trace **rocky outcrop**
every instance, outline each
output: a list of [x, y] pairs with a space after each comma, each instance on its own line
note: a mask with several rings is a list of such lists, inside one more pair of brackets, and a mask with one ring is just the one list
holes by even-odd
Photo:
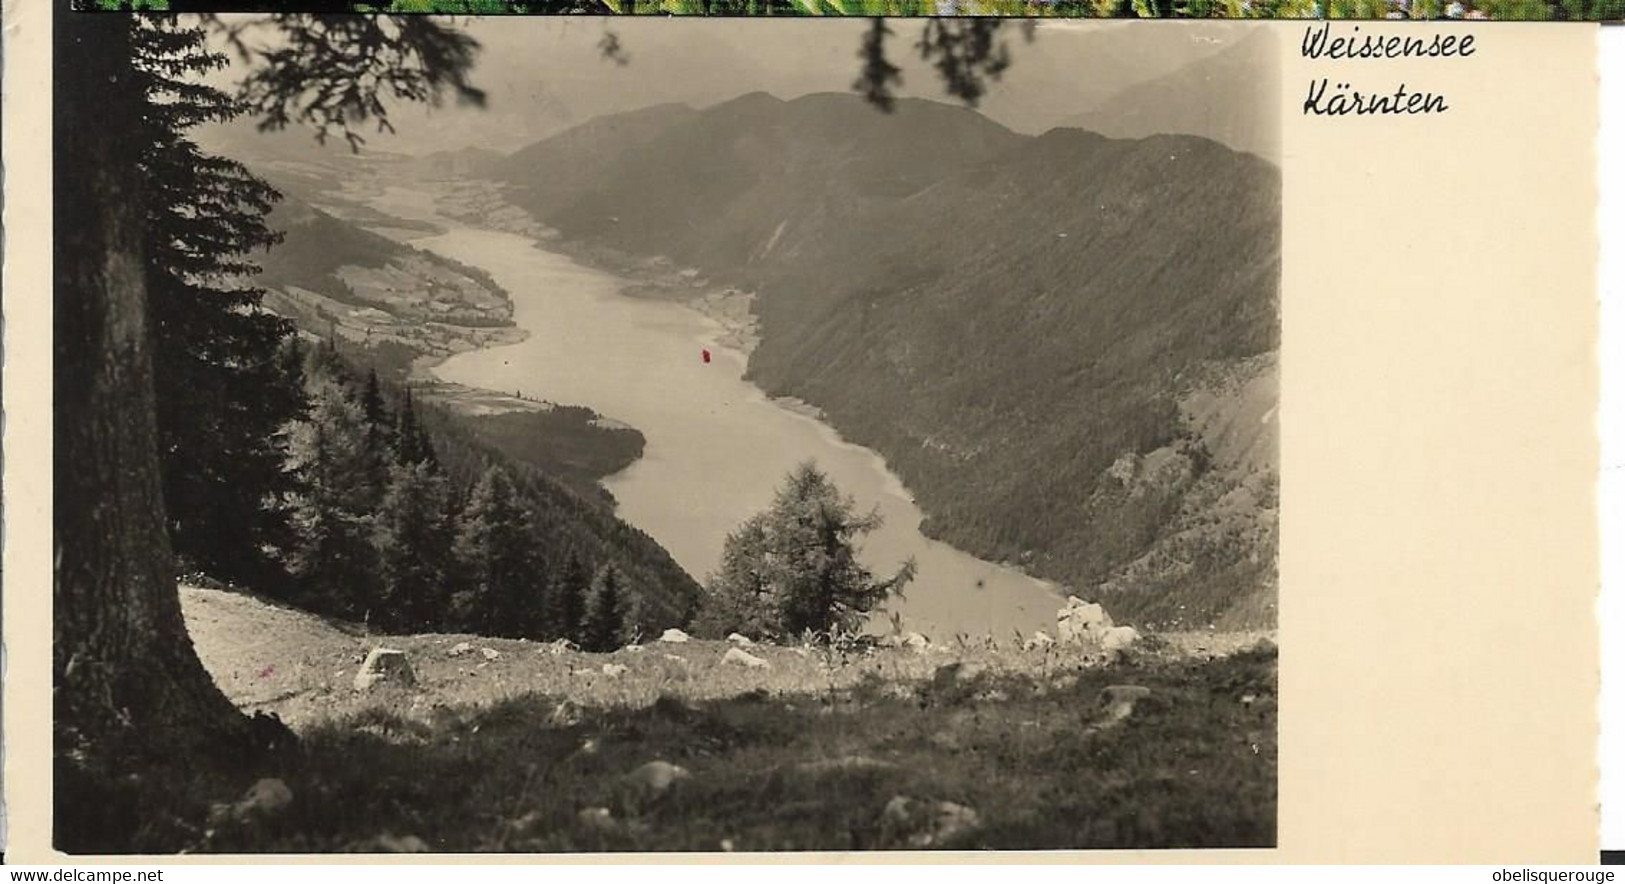
[[404, 686], [415, 685], [415, 675], [404, 651], [396, 649], [379, 647], [371, 650], [356, 675], [353, 684], [356, 690], [365, 691], [382, 682], [391, 682]]
[[1087, 602], [1073, 595], [1057, 613], [1057, 632], [1061, 645], [1082, 646], [1111, 654], [1118, 653], [1136, 643], [1140, 638], [1139, 632], [1131, 627], [1114, 625], [1111, 617], [1100, 604]]

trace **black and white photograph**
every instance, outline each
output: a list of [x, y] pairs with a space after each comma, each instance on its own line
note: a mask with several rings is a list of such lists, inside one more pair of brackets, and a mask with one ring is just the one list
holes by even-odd
[[55, 47], [53, 847], [73, 854], [580, 854], [1265, 848], [1277, 846], [1279, 415], [1282, 268], [1281, 59], [1297, 32], [1239, 21], [1164, 25], [996, 18], [821, 20], [180, 14], [59, 16]]

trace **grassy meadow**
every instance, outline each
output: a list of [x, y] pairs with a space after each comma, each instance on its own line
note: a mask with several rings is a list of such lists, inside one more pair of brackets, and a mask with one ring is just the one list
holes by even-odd
[[[1026, 650], [966, 638], [924, 650], [743, 647], [765, 666], [725, 664], [726, 642], [655, 642], [609, 654], [589, 654], [538, 643], [440, 635], [377, 637], [238, 594], [187, 587], [182, 593], [194, 642], [217, 681], [244, 710], [276, 712], [301, 736], [301, 747], [274, 771], [244, 772], [239, 778], [151, 775], [121, 784], [112, 798], [79, 813], [104, 816], [101, 828], [74, 826], [132, 850], [216, 852], [387, 852], [796, 851], [894, 849], [1010, 849], [1270, 846], [1276, 839], [1276, 660], [1273, 645], [1247, 636], [1151, 637], [1139, 651], [1115, 661], [1056, 647]], [[416, 678], [357, 691], [351, 681], [372, 646], [405, 650]], [[261, 807], [230, 807], [262, 777], [279, 778], [289, 793]], [[140, 803], [142, 821], [134, 832], [116, 823], [121, 802]]]

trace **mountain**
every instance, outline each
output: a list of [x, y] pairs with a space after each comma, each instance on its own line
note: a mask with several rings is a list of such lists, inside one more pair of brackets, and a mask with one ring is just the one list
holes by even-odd
[[1066, 119], [1063, 124], [1095, 131], [1112, 137], [1138, 138], [1161, 133], [1195, 134], [1215, 140], [1238, 150], [1248, 151], [1280, 163], [1279, 92], [1276, 37], [1272, 31], [1256, 30], [1249, 36], [1214, 55], [1196, 60], [1170, 73], [1124, 89], [1099, 106]]
[[824, 93], [785, 102], [760, 91], [693, 113], [670, 110], [651, 120], [648, 116], [606, 118], [601, 128], [640, 127], [653, 122], [658, 131], [612, 144], [592, 138], [593, 159], [584, 162], [575, 132], [555, 137], [515, 155], [525, 163], [504, 164], [498, 175], [523, 189], [514, 197], [519, 205], [570, 236], [598, 240], [633, 253], [659, 253], [708, 268], [748, 264], [777, 248], [789, 252], [818, 247], [820, 239], [803, 244], [770, 235], [780, 223], [840, 228], [820, 222], [861, 214], [867, 206], [885, 206], [936, 181], [951, 169], [994, 155], [1016, 143], [1020, 137], [970, 110], [916, 99], [900, 100], [894, 116], [882, 116], [852, 96]]
[[[577, 18], [531, 19], [520, 29], [499, 17], [471, 20], [466, 30], [484, 46], [471, 77], [489, 95], [484, 109], [448, 104], [436, 107], [402, 106], [391, 112], [398, 136], [369, 136], [368, 148], [419, 154], [471, 145], [509, 152], [594, 119], [659, 104], [711, 105], [757, 89], [788, 100], [812, 93], [849, 91], [859, 69], [857, 51], [867, 23], [851, 18], [737, 18], [675, 23], [655, 17], [620, 18], [610, 22], [588, 22]], [[1013, 63], [998, 79], [988, 81], [978, 109], [1012, 130], [1037, 135], [1099, 107], [1124, 90], [1161, 77], [1225, 49], [1256, 29], [1238, 22], [1184, 21], [1173, 27], [1109, 21], [1053, 20], [1039, 21], [1030, 33], [1010, 22], [999, 36], [1010, 47]], [[913, 47], [925, 23], [896, 19], [888, 57], [901, 70], [900, 96], [949, 101], [941, 76]], [[624, 64], [605, 57], [599, 42], [612, 31], [620, 43]]]
[[[1251, 623], [1273, 619], [1274, 544], [1274, 461], [1225, 458], [1214, 452], [1248, 400], [1274, 400], [1273, 374], [1252, 385], [1235, 380], [1279, 346], [1280, 174], [1273, 164], [1206, 139], [1178, 134], [1122, 140], [1070, 128], [1023, 136], [965, 108], [912, 99], [883, 115], [851, 95], [813, 94], [788, 102], [757, 92], [695, 113], [665, 112], [635, 140], [562, 135], [525, 149], [525, 161], [498, 167], [514, 201], [571, 240], [636, 256], [664, 256], [715, 281], [754, 291], [763, 340], [750, 358], [750, 376], [770, 393], [796, 396], [818, 405], [846, 438], [879, 450], [919, 498], [928, 532], [986, 558], [1008, 560], [1102, 598], [1127, 619]], [[1208, 537], [1199, 567], [1132, 567], [1221, 502], [1246, 509], [1248, 530]], [[533, 170], [572, 170], [566, 185]], [[579, 162], [583, 140], [599, 146], [590, 163]], [[1225, 496], [1245, 485], [1250, 503]]]
[[608, 171], [607, 165], [616, 161], [627, 148], [698, 117], [698, 112], [683, 104], [662, 104], [628, 112], [598, 117], [546, 140], [519, 150], [488, 165], [485, 173], [490, 177], [522, 182], [534, 192], [536, 198], [556, 204], [584, 197], [590, 192], [584, 188], [604, 177]]

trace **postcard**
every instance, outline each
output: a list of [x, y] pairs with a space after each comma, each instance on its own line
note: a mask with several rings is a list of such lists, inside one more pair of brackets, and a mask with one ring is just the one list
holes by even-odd
[[58, 13], [7, 12], [5, 782], [11, 857], [29, 862], [373, 859], [538, 862], [657, 853], [716, 863], [772, 856], [1093, 862], [1594, 862], [1597, 854], [1596, 25], [1487, 23], [1463, 5], [1439, 21], [544, 17]]

